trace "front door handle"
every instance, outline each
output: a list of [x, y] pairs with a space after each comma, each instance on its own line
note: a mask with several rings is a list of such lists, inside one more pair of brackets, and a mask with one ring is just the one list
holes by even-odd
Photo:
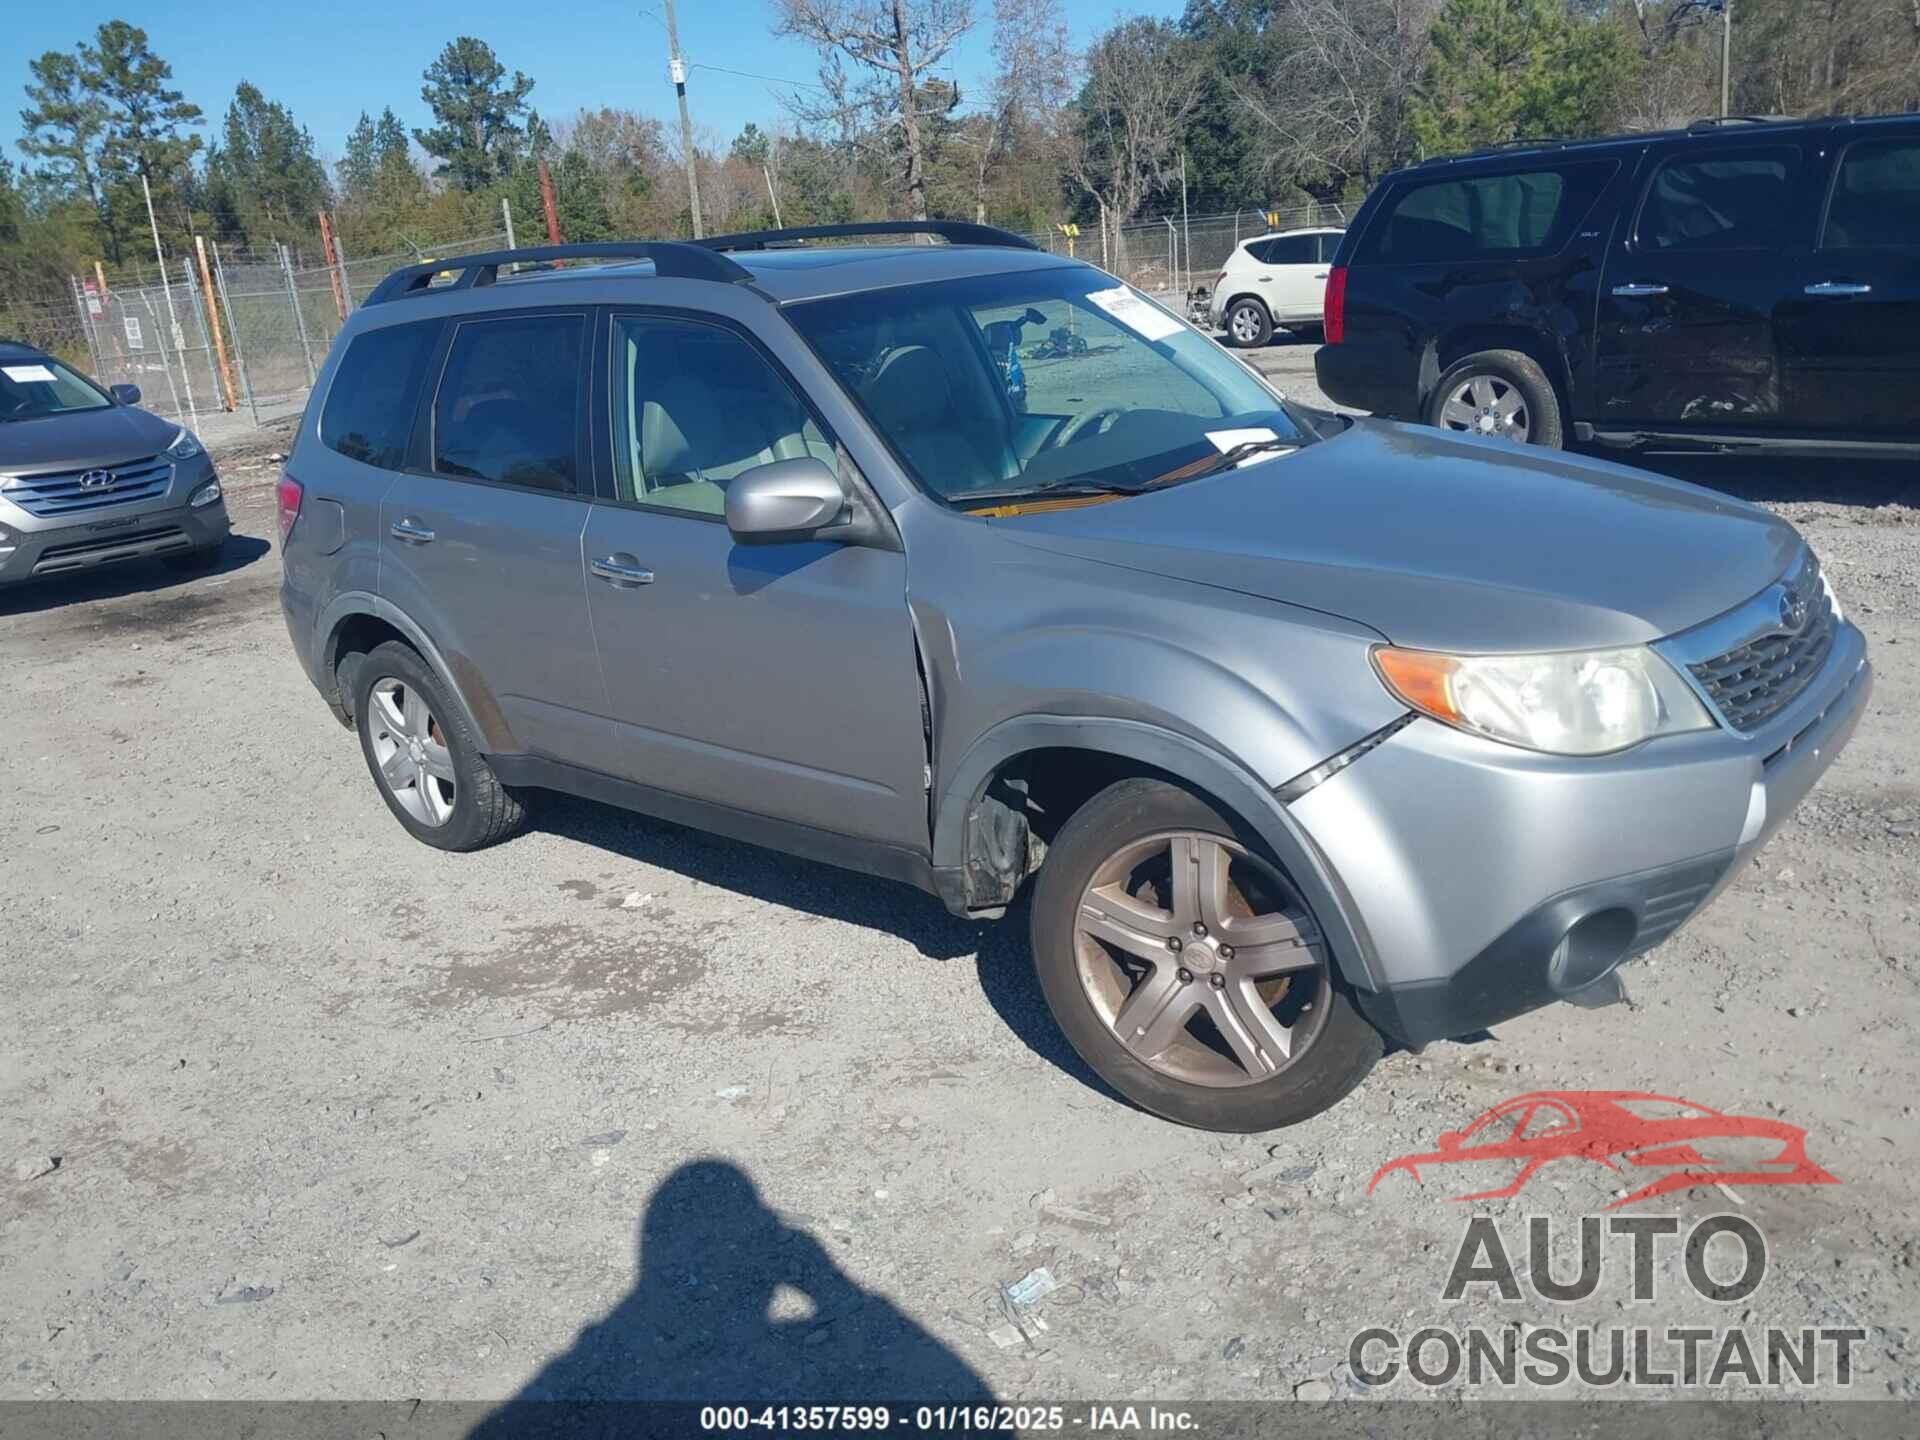
[[653, 583], [654, 573], [640, 565], [629, 555], [617, 554], [593, 560], [589, 567], [592, 574], [618, 587], [626, 588]]
[[1329, 278], [1329, 272], [1317, 272], [1313, 278], [1318, 279], [1325, 279]]
[[393, 537], [408, 543], [421, 544], [432, 542], [435, 538], [435, 532], [410, 517], [404, 517], [391, 525], [390, 532]]
[[1259, 283], [1270, 283], [1272, 278], [1270, 275], [1260, 275], [1256, 277]]
[[1663, 284], [1643, 282], [1634, 282], [1615, 286], [1611, 292], [1613, 296], [1623, 298], [1643, 298], [1660, 296], [1668, 293], [1669, 287]]
[[1870, 284], [1853, 282], [1831, 281], [1824, 281], [1806, 285], [1804, 291], [1805, 295], [1818, 297], [1855, 296], [1869, 294], [1872, 288]]

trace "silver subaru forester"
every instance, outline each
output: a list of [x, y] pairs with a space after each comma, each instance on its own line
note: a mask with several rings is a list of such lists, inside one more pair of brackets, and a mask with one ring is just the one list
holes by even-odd
[[[417, 266], [391, 275], [335, 341], [280, 484], [285, 612], [297, 657], [338, 717], [355, 727], [376, 787], [402, 826], [426, 844], [462, 851], [508, 836], [530, 791], [562, 790], [921, 887], [959, 914], [995, 918], [1028, 889], [1033, 954], [1044, 995], [1075, 1049], [1122, 1095], [1173, 1120], [1241, 1132], [1293, 1123], [1338, 1101], [1384, 1051], [1475, 1031], [1556, 999], [1598, 1005], [1622, 994], [1616, 967], [1671, 935], [1787, 817], [1853, 732], [1872, 684], [1864, 644], [1799, 535], [1761, 508], [1608, 463], [1294, 407], [1202, 333], [1104, 272], [983, 227], [938, 222], [500, 253]], [[874, 230], [933, 232], [943, 245], [849, 245]]]

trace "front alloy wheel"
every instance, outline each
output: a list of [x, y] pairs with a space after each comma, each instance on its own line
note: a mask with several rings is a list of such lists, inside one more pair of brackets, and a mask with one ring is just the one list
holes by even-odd
[[1115, 1090], [1147, 1110], [1178, 1122], [1220, 1131], [1250, 1132], [1297, 1123], [1331, 1106], [1358, 1084], [1382, 1053], [1382, 1037], [1354, 1008], [1334, 967], [1322, 925], [1259, 838], [1191, 791], [1155, 778], [1119, 780], [1086, 803], [1054, 836], [1033, 893], [1032, 932], [1036, 971], [1051, 1012], [1078, 1054]]
[[1191, 831], [1173, 831], [1120, 846], [1096, 871], [1083, 891], [1074, 930], [1077, 976], [1091, 1004], [1122, 1047], [1148, 1066], [1175, 1079], [1215, 1087], [1244, 1086], [1274, 1077], [1307, 1053], [1325, 1020], [1326, 953], [1318, 928], [1278, 874], [1229, 838]]

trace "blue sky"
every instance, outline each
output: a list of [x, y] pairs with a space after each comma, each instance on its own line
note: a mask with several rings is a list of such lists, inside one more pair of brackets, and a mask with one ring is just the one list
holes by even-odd
[[[520, 69], [537, 81], [530, 100], [550, 122], [584, 107], [621, 106], [670, 120], [675, 112], [666, 70], [667, 43], [659, 0], [574, 0], [546, 5], [472, 0], [457, 6], [413, 5], [404, 0], [327, 0], [305, 5], [227, 0], [66, 0], [57, 6], [21, 2], [0, 26], [0, 146], [17, 163], [28, 59], [50, 49], [69, 49], [108, 18], [123, 18], [146, 29], [155, 51], [173, 65], [176, 85], [208, 115], [204, 134], [213, 134], [238, 82], [245, 78], [290, 107], [327, 161], [336, 160], [357, 114], [390, 104], [409, 127], [427, 124], [419, 74], [451, 37], [466, 32], [489, 42], [509, 70]], [[816, 61], [809, 47], [771, 35], [772, 0], [677, 0], [681, 47], [689, 63], [803, 82], [814, 80]], [[750, 119], [765, 127], [786, 117], [778, 96], [792, 91], [763, 80], [696, 67], [689, 79], [695, 127], [725, 141]], [[1181, 0], [1138, 0], [1122, 9], [1108, 0], [1062, 0], [1076, 46], [1127, 14], [1178, 14]], [[977, 25], [949, 61], [964, 95], [981, 93], [989, 62], [991, 0], [974, 0]]]

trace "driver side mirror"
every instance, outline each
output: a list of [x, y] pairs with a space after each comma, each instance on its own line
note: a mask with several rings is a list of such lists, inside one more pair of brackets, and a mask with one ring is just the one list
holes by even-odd
[[109, 386], [109, 393], [115, 401], [123, 405], [132, 406], [138, 404], [142, 393], [137, 385], [122, 383]]
[[834, 538], [817, 533], [846, 520], [849, 500], [833, 470], [818, 458], [804, 457], [763, 464], [736, 476], [726, 487], [725, 520], [734, 539], [744, 545], [815, 538]]

